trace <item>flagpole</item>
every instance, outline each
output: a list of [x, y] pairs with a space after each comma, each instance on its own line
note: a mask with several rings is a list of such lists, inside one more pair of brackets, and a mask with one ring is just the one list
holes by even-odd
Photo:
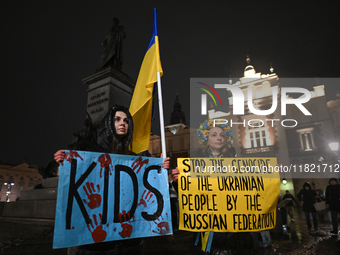
[[165, 134], [164, 120], [163, 107], [162, 99], [161, 84], [161, 79], [160, 72], [157, 72], [157, 80], [158, 96], [159, 108], [160, 122], [161, 136], [162, 150], [163, 158], [166, 158], [166, 151]]

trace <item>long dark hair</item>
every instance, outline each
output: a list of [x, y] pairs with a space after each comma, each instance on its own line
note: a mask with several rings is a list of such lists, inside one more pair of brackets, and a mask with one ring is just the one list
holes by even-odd
[[[104, 150], [112, 153], [121, 154], [130, 154], [129, 147], [132, 141], [133, 129], [133, 122], [132, 117], [129, 111], [126, 107], [118, 105], [114, 105], [108, 112], [101, 122], [97, 132], [98, 134], [98, 143]], [[128, 121], [128, 128], [127, 133], [122, 139], [118, 139], [115, 128], [115, 116], [117, 111], [122, 111], [127, 115]]]

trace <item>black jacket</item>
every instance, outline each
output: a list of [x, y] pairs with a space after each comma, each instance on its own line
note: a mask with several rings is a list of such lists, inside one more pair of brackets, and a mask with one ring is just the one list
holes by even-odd
[[[100, 124], [97, 131], [98, 136], [97, 138], [98, 146], [89, 150], [95, 152], [112, 153], [112, 145], [113, 137], [115, 134], [115, 130], [114, 119], [116, 111], [122, 111], [126, 113], [129, 120], [128, 132], [123, 142], [128, 146], [131, 142], [133, 131], [133, 121], [131, 116], [127, 108], [119, 105], [114, 105], [108, 112], [103, 119]], [[134, 249], [133, 254], [138, 254], [142, 247], [142, 239], [138, 238], [130, 239], [114, 241], [84, 245], [79, 247], [80, 250], [97, 251], [109, 251], [109, 254], [128, 254], [127, 250], [131, 253]], [[135, 154], [129, 151], [128, 154]]]
[[[315, 209], [313, 204], [316, 203], [316, 193], [313, 189], [312, 191], [310, 184], [306, 182], [303, 186], [303, 187], [302, 191], [301, 189], [297, 196], [300, 201], [303, 201], [303, 208], [302, 206], [303, 211], [310, 212], [316, 212], [316, 209]], [[309, 188], [307, 191], [306, 187], [310, 187]]]
[[288, 198], [292, 198], [291, 199], [286, 205], [287, 206], [293, 206], [293, 201], [298, 205], [297, 201], [296, 200], [292, 194], [286, 194], [284, 195], [282, 200], [284, 200]]
[[328, 185], [326, 189], [326, 204], [330, 205], [329, 206], [329, 209], [335, 211], [340, 212], [340, 186], [336, 178], [331, 178], [329, 182], [329, 183], [333, 180], [337, 181], [335, 185]]

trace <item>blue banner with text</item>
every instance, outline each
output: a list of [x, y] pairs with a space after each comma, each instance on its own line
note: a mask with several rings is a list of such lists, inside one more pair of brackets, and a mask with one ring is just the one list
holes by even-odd
[[148, 237], [172, 234], [171, 215], [168, 179], [168, 171], [161, 166], [165, 159], [145, 157], [77, 151], [65, 151], [66, 155], [65, 159], [60, 167], [58, 193], [56, 212], [53, 248], [63, 248], [87, 244], [144, 237]]

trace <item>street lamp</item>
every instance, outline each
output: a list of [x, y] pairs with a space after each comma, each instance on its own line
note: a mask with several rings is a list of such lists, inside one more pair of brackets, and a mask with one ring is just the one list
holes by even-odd
[[7, 186], [13, 186], [15, 183], [14, 182], [10, 180], [9, 182], [4, 182], [4, 185]]
[[7, 186], [6, 197], [6, 202], [9, 202], [9, 194], [11, 193], [12, 187], [15, 184], [12, 178], [10, 178], [8, 182], [4, 182], [4, 185]]
[[332, 150], [336, 157], [338, 163], [340, 163], [338, 152], [339, 147], [339, 143], [337, 142], [333, 142], [329, 143], [329, 146], [331, 150]]
[[339, 143], [337, 142], [333, 142], [329, 143], [329, 145], [330, 149], [334, 152], [338, 151], [339, 147]]

